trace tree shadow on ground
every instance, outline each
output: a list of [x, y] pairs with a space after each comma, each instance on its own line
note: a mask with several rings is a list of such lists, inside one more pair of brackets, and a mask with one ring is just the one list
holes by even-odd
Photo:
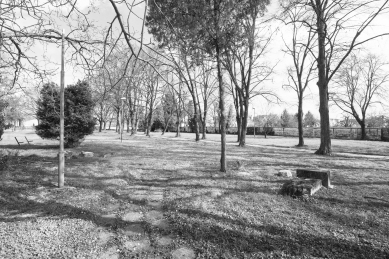
[[[125, 221], [120, 218], [109, 215], [108, 216], [101, 213], [97, 213], [86, 209], [80, 208], [54, 201], [40, 202], [18, 197], [16, 200], [14, 197], [9, 199], [2, 199], [1, 204], [3, 213], [0, 216], [0, 222], [14, 222], [35, 220], [42, 217], [52, 217], [81, 219], [84, 220], [91, 221], [100, 227], [105, 227], [115, 229], [123, 228], [129, 224], [129, 222]], [[11, 213], [4, 214], [5, 209]]]
[[235, 258], [241, 258], [243, 253], [247, 257], [255, 258], [273, 256], [289, 255], [308, 258], [314, 256], [319, 257], [342, 258], [385, 258], [389, 256], [389, 252], [376, 247], [345, 240], [341, 240], [334, 237], [328, 236], [308, 234], [300, 231], [275, 225], [269, 224], [259, 225], [230, 219], [196, 210], [184, 209], [173, 213], [170, 217], [170, 222], [172, 226], [171, 231], [173, 235], [178, 235], [200, 252], [205, 254], [203, 256], [211, 255], [215, 256], [216, 252], [224, 251], [218, 255], [221, 258], [228, 254]]
[[40, 150], [58, 149], [59, 149], [59, 145], [45, 145], [32, 144], [28, 145], [0, 145], [1, 148], [8, 149], [26, 150], [35, 150], [33, 149]]

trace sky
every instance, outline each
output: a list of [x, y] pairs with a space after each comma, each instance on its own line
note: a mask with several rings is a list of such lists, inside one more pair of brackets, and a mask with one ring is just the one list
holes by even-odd
[[[282, 86], [287, 83], [287, 66], [290, 65], [291, 57], [283, 52], [284, 44], [281, 37], [288, 38], [290, 29], [281, 25], [280, 21], [275, 21], [270, 24], [273, 30], [277, 30], [268, 52], [263, 60], [270, 65], [276, 65], [274, 73], [269, 81], [265, 82], [265, 87], [274, 90], [282, 101], [280, 104], [269, 104], [260, 97], [252, 99], [249, 113], [252, 115], [254, 107], [256, 115], [261, 114], [272, 113], [281, 114], [285, 108], [292, 114], [297, 113], [297, 94], [292, 90], [284, 89]], [[80, 8], [86, 10], [92, 4], [96, 7], [97, 11], [88, 16], [94, 24], [100, 26], [107, 27], [109, 23], [113, 19], [115, 15], [112, 7], [108, 0], [84, 0], [76, 2]], [[59, 69], [61, 50], [58, 46], [37, 46], [34, 50], [38, 58], [45, 56], [52, 60], [58, 68], [58, 74], [51, 79], [55, 82], [60, 83], [60, 78]], [[306, 95], [304, 102], [304, 109], [305, 113], [309, 111], [319, 118], [318, 90], [316, 82], [312, 81]], [[384, 58], [388, 61], [385, 51], [389, 45], [389, 37], [387, 36], [375, 40], [364, 45], [366, 49]], [[388, 29], [389, 19], [389, 13], [378, 18], [373, 26], [365, 31], [367, 37]], [[84, 77], [81, 70], [73, 68], [72, 64], [67, 64], [65, 70], [65, 85], [73, 84]], [[142, 23], [140, 19], [133, 15], [130, 20], [131, 31], [138, 35], [141, 29]], [[278, 1], [272, 1], [264, 20], [270, 17], [279, 11]], [[342, 113], [336, 108], [331, 106], [330, 115], [331, 118], [342, 118]], [[134, 10], [138, 16], [143, 16], [144, 5], [138, 5]], [[381, 106], [371, 110], [375, 113], [382, 113]], [[147, 42], [150, 40], [151, 36], [147, 34], [147, 29], [145, 37]], [[120, 11], [124, 11], [123, 6], [119, 6]], [[353, 35], [345, 35], [345, 37], [350, 37]], [[65, 27], [65, 34], [67, 32]]]
[[[292, 89], [288, 90], [281, 86], [287, 84], [287, 67], [292, 63], [292, 58], [280, 50], [285, 49], [281, 36], [288, 40], [288, 34], [291, 38], [290, 28], [284, 26], [279, 22], [274, 22], [273, 26], [278, 27], [279, 30], [274, 40], [271, 45], [271, 49], [266, 57], [270, 63], [275, 61], [279, 62], [275, 69], [275, 73], [271, 82], [271, 87], [274, 88], [281, 98], [283, 102], [279, 105], [273, 104], [268, 105], [259, 97], [253, 100], [252, 105], [255, 109], [257, 115], [258, 112], [265, 113], [269, 110], [277, 114], [281, 114], [284, 109], [287, 109], [289, 113], [293, 114], [297, 113], [297, 95]], [[304, 100], [304, 113], [310, 111], [317, 118], [319, 118], [319, 99], [318, 88], [316, 84], [317, 81], [312, 80], [306, 92], [306, 96]], [[389, 36], [385, 36], [362, 45], [368, 52], [373, 53], [380, 57], [387, 62], [389, 62], [389, 56], [387, 53], [387, 46], [389, 46]], [[377, 18], [371, 27], [366, 29], [362, 35], [362, 39], [385, 32], [389, 32], [389, 14], [384, 14]], [[279, 6], [277, 1], [272, 1], [264, 18], [264, 20], [279, 12]], [[337, 119], [341, 119], [343, 115], [342, 111], [333, 104], [330, 108], [330, 118]], [[383, 112], [381, 105], [370, 109], [371, 114], [379, 114]], [[350, 38], [355, 34], [348, 33], [343, 37]], [[331, 83], [329, 87], [331, 88]]]

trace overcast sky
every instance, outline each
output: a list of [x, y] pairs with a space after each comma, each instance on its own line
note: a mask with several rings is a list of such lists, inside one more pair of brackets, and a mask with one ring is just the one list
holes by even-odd
[[[287, 83], [287, 66], [290, 65], [291, 57], [282, 52], [284, 45], [281, 36], [288, 37], [288, 32], [290, 29], [283, 27], [279, 21], [275, 21], [270, 24], [272, 30], [279, 29], [275, 35], [270, 49], [265, 58], [266, 62], [270, 65], [278, 64], [272, 77], [272, 80], [265, 82], [267, 88], [271, 88], [276, 92], [283, 102], [279, 105], [275, 104], [269, 105], [262, 98], [258, 97], [252, 100], [252, 105], [256, 110], [256, 114], [264, 114], [270, 112], [280, 114], [285, 107], [291, 114], [297, 113], [297, 98], [296, 93], [292, 90], [285, 90], [282, 86]], [[113, 9], [109, 1], [98, 0], [93, 2], [98, 8], [98, 12], [92, 14], [89, 19], [101, 26], [108, 26], [108, 24], [114, 17]], [[307, 96], [304, 102], [304, 112], [310, 111], [317, 117], [319, 117], [318, 106], [318, 100], [319, 100], [316, 82], [312, 81], [306, 94]], [[385, 51], [389, 45], [389, 37], [382, 37], [364, 45], [369, 51], [378, 55], [388, 61]], [[375, 25], [366, 31], [364, 37], [368, 37], [381, 32], [385, 30], [389, 31], [389, 14], [384, 14], [375, 23]], [[36, 55], [41, 57], [40, 52], [59, 64], [60, 60], [60, 48], [53, 46], [43, 46], [35, 48]], [[82, 79], [83, 75], [80, 70], [74, 70], [72, 66], [66, 66], [65, 85], [76, 83], [78, 79]], [[134, 33], [139, 33], [143, 22], [135, 16], [132, 16], [131, 21], [132, 29]], [[278, 11], [278, 1], [273, 1], [269, 7], [269, 11], [266, 15], [269, 17]], [[341, 113], [336, 107], [331, 107], [330, 118], [341, 118]], [[77, 1], [80, 8], [88, 8], [90, 0]], [[144, 5], [138, 5], [135, 10], [139, 16], [143, 15]], [[371, 110], [374, 113], [382, 113], [382, 107], [377, 107]], [[59, 84], [60, 79], [59, 74], [52, 79]], [[145, 38], [149, 39], [151, 37], [147, 34]], [[254, 111], [250, 109], [250, 114]]]

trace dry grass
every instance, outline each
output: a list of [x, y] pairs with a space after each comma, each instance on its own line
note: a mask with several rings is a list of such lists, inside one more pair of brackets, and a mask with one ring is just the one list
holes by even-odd
[[[0, 192], [1, 198], [0, 223], [12, 224], [16, 222], [57, 217], [68, 219], [80, 219], [98, 228], [108, 229], [117, 236], [104, 247], [113, 246], [119, 248], [121, 257], [133, 256], [141, 258], [153, 258], [157, 255], [168, 259], [174, 249], [183, 246], [193, 248], [198, 258], [389, 258], [389, 158], [385, 156], [389, 143], [333, 140], [335, 155], [330, 157], [312, 155], [311, 149], [316, 148], [316, 139], [308, 139], [308, 150], [293, 149], [295, 139], [273, 138], [248, 138], [249, 147], [239, 148], [234, 144], [236, 136], [229, 136], [228, 157], [229, 170], [226, 175], [219, 173], [219, 146], [216, 135], [208, 135], [209, 142], [194, 143], [192, 135], [186, 134], [179, 140], [174, 139], [172, 133], [162, 137], [155, 133], [150, 139], [141, 135], [134, 137], [125, 136], [123, 143], [118, 140], [118, 136], [112, 132], [93, 134], [74, 152], [93, 151], [97, 157], [67, 160], [66, 185], [73, 188], [55, 189], [56, 169], [56, 149], [52, 149], [53, 142], [35, 141], [33, 146], [19, 146], [5, 142], [7, 150], [17, 150], [20, 156], [12, 158], [9, 168], [2, 171]], [[163, 211], [170, 224], [168, 229], [156, 228], [147, 223], [143, 224], [151, 243], [151, 248], [143, 253], [134, 253], [122, 246], [126, 241], [135, 239], [121, 234], [126, 222], [116, 221], [114, 226], [108, 224], [102, 215], [113, 213], [121, 215], [127, 210], [146, 212], [153, 208], [146, 200], [136, 199], [136, 192], [153, 189], [164, 190]], [[302, 167], [325, 169], [331, 170], [334, 189], [330, 190], [323, 188], [307, 201], [277, 195], [278, 190], [286, 179], [274, 176], [279, 169], [294, 169]], [[162, 235], [174, 236], [174, 243], [166, 247], [157, 246], [154, 241]], [[243, 161], [245, 169], [238, 169], [236, 161]], [[379, 155], [379, 157], [358, 155], [357, 153]], [[355, 156], [340, 154], [343, 152], [353, 152]], [[94, 252], [98, 248], [88, 248]], [[110, 153], [108, 158], [102, 157]]]

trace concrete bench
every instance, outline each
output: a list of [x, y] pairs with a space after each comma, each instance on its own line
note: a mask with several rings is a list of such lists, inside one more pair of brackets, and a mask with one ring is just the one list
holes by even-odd
[[296, 176], [299, 178], [303, 178], [308, 179], [306, 178], [313, 179], [317, 179], [322, 180], [322, 185], [325, 187], [329, 188], [333, 188], [330, 181], [330, 176], [331, 174], [329, 170], [319, 170], [309, 169], [311, 170], [303, 169], [297, 169], [296, 172]]

